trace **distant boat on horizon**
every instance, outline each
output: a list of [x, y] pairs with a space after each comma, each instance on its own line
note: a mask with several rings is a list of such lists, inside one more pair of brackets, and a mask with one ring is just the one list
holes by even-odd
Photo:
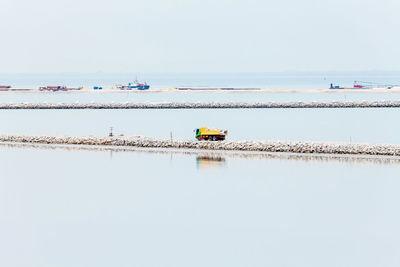
[[141, 90], [146, 90], [150, 89], [150, 84], [149, 86], [146, 82], [142, 83], [139, 83], [136, 78], [136, 80], [132, 83], [128, 83], [128, 85], [125, 85], [119, 84], [115, 86], [117, 89], [124, 90], [130, 90], [134, 89]]

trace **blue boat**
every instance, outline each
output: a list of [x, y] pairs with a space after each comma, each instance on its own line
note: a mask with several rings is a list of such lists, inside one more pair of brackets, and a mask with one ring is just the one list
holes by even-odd
[[117, 88], [123, 90], [131, 90], [135, 89], [140, 90], [146, 90], [150, 89], [150, 85], [148, 85], [145, 81], [144, 83], [140, 83], [136, 80], [132, 83], [128, 83], [128, 85], [116, 85]]

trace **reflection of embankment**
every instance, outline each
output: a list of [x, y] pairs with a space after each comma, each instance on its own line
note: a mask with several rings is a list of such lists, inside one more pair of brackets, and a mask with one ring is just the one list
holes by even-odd
[[110, 152], [121, 153], [143, 153], [159, 155], [168, 155], [175, 154], [179, 155], [196, 156], [196, 161], [198, 157], [206, 157], [220, 160], [225, 164], [227, 159], [267, 160], [293, 161], [314, 162], [327, 162], [367, 164], [385, 164], [389, 165], [396, 164], [400, 164], [400, 157], [393, 157], [349, 155], [344, 156], [334, 155], [311, 155], [297, 154], [275, 153], [240, 152], [236, 151], [199, 151], [187, 150], [165, 149], [146, 148], [120, 147], [108, 146], [110, 147], [100, 146], [74, 145], [28, 144], [30, 143], [0, 143], [0, 146], [3, 146], [13, 148], [34, 149], [53, 150], [76, 151]]
[[284, 141], [218, 141], [174, 140], [157, 139], [142, 137], [97, 137], [93, 136], [85, 137], [77, 137], [67, 136], [63, 137], [53, 136], [29, 136], [7, 135], [1, 135], [0, 142], [24, 143], [43, 144], [66, 145], [114, 146], [144, 148], [165, 148], [186, 149], [207, 150], [216, 151], [220, 150], [233, 151], [270, 152], [300, 153], [307, 154], [360, 155], [391, 156], [400, 156], [400, 145], [384, 144], [341, 143], [329, 142]]
[[0, 104], [0, 109], [12, 110], [15, 109], [265, 109], [288, 108], [400, 108], [400, 101], [375, 101], [369, 102], [365, 101], [357, 102], [344, 101], [326, 102], [303, 102], [299, 101], [300, 102], [222, 102], [213, 102], [209, 103], [205, 102], [201, 103], [179, 102], [165, 103], [26, 103], [8, 104], [4, 103]]

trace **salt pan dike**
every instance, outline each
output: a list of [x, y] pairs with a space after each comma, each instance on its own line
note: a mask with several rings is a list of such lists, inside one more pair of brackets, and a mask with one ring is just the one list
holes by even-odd
[[0, 103], [0, 110], [27, 109], [266, 109], [289, 108], [400, 108], [400, 101], [353, 101], [317, 102], [299, 102], [254, 102], [238, 102], [222, 103], [218, 102], [198, 103], [181, 102], [161, 103], [131, 103], [127, 102], [123, 103]]
[[106, 146], [123, 147], [150, 148], [166, 148], [183, 149], [224, 151], [244, 151], [267, 152], [278, 152], [308, 154], [328, 154], [351, 155], [395, 156], [400, 156], [400, 145], [384, 144], [343, 143], [325, 142], [307, 142], [285, 141], [207, 141], [185, 140], [176, 140], [156, 139], [144, 137], [96, 137], [92, 136], [86, 137], [78, 137], [36, 136], [0, 135], [0, 142], [5, 143], [18, 143], [64, 145]]

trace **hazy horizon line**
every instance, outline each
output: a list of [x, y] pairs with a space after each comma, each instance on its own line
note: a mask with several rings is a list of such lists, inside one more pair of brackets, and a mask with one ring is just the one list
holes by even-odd
[[104, 71], [82, 72], [8, 72], [0, 72], [0, 75], [89, 75], [103, 74], [106, 75], [117, 75], [115, 74], [124, 75], [131, 75], [154, 74], [160, 75], [177, 74], [206, 74], [210, 75], [227, 74], [282, 74], [387, 74], [385, 75], [391, 74], [400, 75], [400, 70], [341, 70], [319, 71], [306, 71], [288, 70], [286, 71], [270, 71], [248, 72], [205, 72], [178, 72], [174, 71], [168, 72], [108, 72]]

